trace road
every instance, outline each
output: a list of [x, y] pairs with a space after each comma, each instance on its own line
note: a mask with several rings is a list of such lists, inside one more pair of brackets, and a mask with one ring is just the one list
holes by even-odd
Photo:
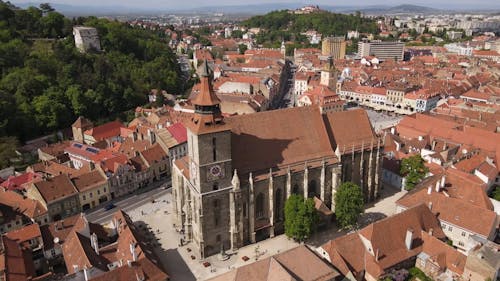
[[[167, 181], [154, 183], [145, 189], [141, 190], [138, 190], [138, 192], [128, 195], [124, 197], [117, 198], [113, 200], [103, 204], [99, 208], [92, 209], [86, 212], [86, 216], [88, 221], [96, 223], [104, 223], [111, 220], [111, 218], [118, 209], [122, 209], [126, 212], [134, 209], [152, 200], [171, 192], [171, 181], [169, 178]], [[112, 202], [116, 207], [109, 210], [105, 210], [104, 207]]]

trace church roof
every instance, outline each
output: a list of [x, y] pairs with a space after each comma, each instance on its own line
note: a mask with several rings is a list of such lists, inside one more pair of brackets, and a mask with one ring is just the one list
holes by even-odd
[[358, 151], [363, 145], [366, 149], [371, 146], [377, 145], [377, 137], [372, 127], [365, 110], [357, 109], [358, 110], [353, 110], [337, 112], [332, 112], [325, 115], [325, 123], [326, 121], [328, 131], [332, 140], [332, 145], [335, 150], [338, 146], [341, 153], [345, 152], [347, 153], [353, 150]]
[[243, 174], [245, 173], [277, 167], [285, 167], [292, 164], [315, 159], [328, 158], [333, 158], [335, 154], [330, 143], [326, 128], [318, 107], [300, 107], [295, 108], [264, 112], [231, 117], [225, 119], [231, 128], [232, 134], [231, 140], [233, 167]]

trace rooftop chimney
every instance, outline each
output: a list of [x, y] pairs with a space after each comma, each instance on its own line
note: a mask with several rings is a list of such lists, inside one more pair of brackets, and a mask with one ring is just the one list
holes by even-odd
[[88, 281], [89, 279], [88, 272], [86, 266], [83, 268], [84, 277], [85, 281]]
[[428, 234], [432, 236], [433, 234], [433, 228], [430, 228], [428, 232]]
[[99, 255], [99, 248], [97, 236], [95, 233], [92, 233], [90, 237], [91, 243], [92, 248], [93, 248], [97, 255]]
[[375, 256], [375, 261], [377, 261], [378, 263], [379, 257], [379, 251], [380, 253], [379, 249], [376, 249]]
[[441, 185], [440, 183], [442, 189], [443, 188], [445, 187], [446, 176], [444, 174], [441, 179]]
[[432, 192], [432, 186], [431, 184], [428, 188], [427, 193], [429, 196]]
[[412, 249], [413, 233], [413, 229], [409, 228], [408, 228], [406, 232], [405, 243], [407, 250], [411, 250]]
[[432, 207], [433, 203], [431, 202], [430, 201], [428, 205], [429, 209], [430, 210], [432, 211]]
[[435, 191], [438, 192], [440, 191], [440, 182], [439, 179], [436, 183], [435, 187]]
[[134, 243], [130, 243], [130, 250], [132, 257], [132, 258], [134, 262], [137, 261], [137, 255], [135, 249], [135, 245]]

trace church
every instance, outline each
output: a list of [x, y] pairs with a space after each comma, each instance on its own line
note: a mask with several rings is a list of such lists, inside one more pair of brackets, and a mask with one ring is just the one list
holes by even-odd
[[185, 157], [174, 160], [172, 167], [172, 189], [174, 208], [174, 227], [185, 235], [185, 241], [193, 244], [194, 251], [202, 258], [218, 253], [223, 249], [233, 251], [245, 245], [284, 233], [284, 203], [291, 194], [300, 194], [307, 198], [316, 197], [333, 211], [335, 191], [343, 181], [352, 181], [362, 187], [366, 203], [374, 200], [379, 193], [382, 144], [380, 138], [376, 135], [364, 110], [356, 110], [336, 112], [323, 112], [317, 107], [310, 106], [271, 111], [238, 116], [225, 117], [221, 114], [220, 101], [212, 88], [212, 77], [206, 64], [200, 78], [201, 92], [191, 100], [196, 109], [193, 117], [185, 122], [187, 130], [188, 153]]

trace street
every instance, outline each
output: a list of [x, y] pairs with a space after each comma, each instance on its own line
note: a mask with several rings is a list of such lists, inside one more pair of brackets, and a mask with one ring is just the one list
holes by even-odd
[[[169, 178], [167, 181], [161, 182], [155, 182], [145, 189], [148, 191], [141, 190], [129, 195], [111, 200], [94, 209], [92, 209], [86, 212], [86, 216], [89, 221], [96, 223], [104, 223], [110, 220], [113, 215], [118, 209], [122, 209], [126, 212], [134, 209], [145, 204], [150, 201], [171, 192], [171, 181]], [[116, 207], [109, 210], [105, 210], [105, 206], [111, 203], [115, 205]], [[163, 187], [168, 187], [167, 189], [163, 189]]]

